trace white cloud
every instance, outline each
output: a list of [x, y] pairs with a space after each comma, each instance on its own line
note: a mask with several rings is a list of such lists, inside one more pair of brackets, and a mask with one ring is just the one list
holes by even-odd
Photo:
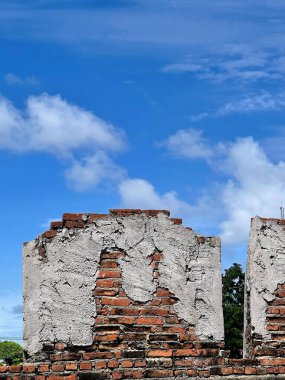
[[[191, 159], [198, 157], [206, 159], [211, 168], [222, 172], [223, 177], [217, 177], [215, 185], [217, 190], [212, 191], [213, 183], [210, 190], [206, 190], [206, 194], [197, 201], [195, 205], [188, 206], [197, 221], [197, 213], [201, 211], [201, 216], [211, 215], [212, 228], [215, 234], [220, 233], [224, 244], [236, 246], [243, 244], [247, 241], [249, 231], [250, 219], [256, 215], [264, 217], [280, 217], [280, 202], [285, 203], [285, 162], [281, 161], [277, 163], [272, 162], [266, 155], [261, 146], [251, 137], [239, 139], [232, 143], [227, 142], [215, 144], [210, 144], [207, 140], [203, 142], [211, 154], [211, 160], [208, 160], [208, 154], [191, 154], [193, 142], [191, 140], [187, 149], [186, 139], [175, 140], [176, 144], [170, 146], [172, 153]], [[144, 193], [148, 193], [147, 199], [151, 199], [153, 204], [159, 204], [160, 197], [153, 188], [147, 187], [148, 191], [144, 190], [141, 197], [143, 202]], [[180, 136], [179, 130], [176, 135]], [[200, 143], [198, 138], [198, 148]], [[137, 195], [133, 195], [137, 200]], [[220, 179], [226, 177], [226, 180]], [[171, 141], [170, 137], [167, 141]]]
[[56, 154], [61, 156], [70, 154], [74, 150], [83, 148], [95, 151], [99, 148], [111, 150], [120, 150], [124, 145], [122, 132], [117, 129], [110, 124], [99, 118], [91, 112], [85, 110], [62, 99], [59, 95], [53, 96], [47, 94], [43, 94], [39, 96], [32, 96], [28, 98], [26, 110], [22, 112], [14, 107], [6, 98], [0, 98], [0, 148], [22, 152], [27, 151], [43, 151]]
[[117, 128], [96, 116], [91, 112], [69, 103], [59, 96], [51, 96], [47, 94], [29, 97], [27, 101], [26, 109], [22, 112], [16, 108], [5, 98], [0, 98], [0, 149], [14, 151], [21, 153], [34, 152], [47, 152], [62, 160], [71, 167], [65, 172], [68, 179], [77, 189], [87, 189], [98, 184], [101, 179], [112, 178], [104, 173], [109, 170], [120, 171], [112, 162], [108, 154], [122, 150], [125, 144], [123, 132]]
[[125, 171], [117, 165], [103, 152], [99, 151], [93, 156], [86, 157], [80, 161], [74, 160], [71, 167], [66, 171], [65, 175], [71, 187], [79, 191], [84, 191], [97, 186], [100, 182], [104, 181], [110, 181], [114, 182], [119, 181], [126, 175]]
[[285, 93], [281, 93], [274, 95], [264, 90], [262, 93], [255, 95], [246, 97], [246, 98], [233, 102], [229, 102], [217, 110], [214, 116], [221, 116], [234, 113], [247, 113], [261, 111], [271, 111], [279, 109], [285, 106]]
[[193, 159], [201, 158], [206, 159], [210, 158], [213, 154], [213, 149], [207, 141], [202, 135], [202, 131], [195, 129], [182, 129], [177, 131], [174, 135], [172, 135], [165, 141], [161, 145], [166, 147], [170, 153], [176, 156], [184, 157], [188, 158]]
[[7, 73], [4, 78], [6, 83], [11, 86], [26, 86], [24, 85], [30, 86], [34, 86], [38, 84], [38, 83], [37, 79], [33, 76], [29, 76], [21, 77], [13, 73]]
[[204, 119], [210, 117], [219, 117], [233, 114], [237, 113], [244, 114], [248, 114], [254, 112], [259, 112], [278, 111], [285, 107], [285, 92], [280, 92], [276, 94], [273, 94], [266, 91], [261, 91], [263, 92], [257, 94], [244, 96], [242, 98], [228, 102], [223, 105], [214, 112], [204, 112], [196, 115], [192, 115], [190, 118], [191, 121], [196, 122]]
[[246, 241], [249, 229], [250, 219], [256, 215], [267, 217], [279, 217], [279, 210], [280, 202], [285, 201], [284, 197], [285, 191], [285, 162], [281, 162], [274, 164], [266, 155], [258, 143], [251, 138], [238, 139], [237, 142], [229, 146], [227, 161], [227, 169], [231, 178], [224, 184], [221, 199], [223, 205], [225, 209], [226, 217], [221, 224], [223, 243], [236, 244]]
[[165, 194], [159, 194], [151, 183], [143, 179], [128, 179], [121, 182], [119, 188], [123, 206], [129, 208], [156, 209], [165, 209], [169, 210], [176, 216], [186, 215], [191, 213], [191, 209], [190, 205], [183, 201], [179, 199], [174, 191], [163, 193]]

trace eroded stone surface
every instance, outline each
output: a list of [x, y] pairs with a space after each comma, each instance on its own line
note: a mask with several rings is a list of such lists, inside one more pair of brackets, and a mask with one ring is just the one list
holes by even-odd
[[[42, 236], [24, 246], [24, 337], [29, 355], [37, 354], [45, 341], [60, 341], [86, 347], [92, 343], [92, 331], [96, 314], [96, 306], [92, 292], [95, 286], [101, 252], [114, 249], [125, 251], [126, 255], [120, 262], [123, 280], [123, 287], [128, 297], [135, 301], [146, 302], [152, 299], [155, 287], [150, 257], [155, 251], [160, 251], [163, 257], [159, 266], [159, 286], [170, 290], [177, 298], [175, 309], [179, 317], [196, 326], [196, 335], [203, 339], [223, 340], [222, 295], [220, 257], [220, 240], [216, 238], [201, 239], [191, 230], [175, 224], [162, 213], [155, 217], [149, 217], [145, 215], [132, 215], [125, 217], [115, 216], [99, 219], [82, 229], [61, 229], [54, 238], [44, 241]], [[40, 255], [43, 245], [45, 253]]]
[[[259, 217], [255, 217], [252, 221], [250, 231], [248, 251], [248, 258], [246, 278], [246, 294], [247, 296], [246, 303], [250, 319], [245, 322], [251, 325], [249, 334], [259, 336], [265, 341], [270, 339], [270, 332], [266, 330], [266, 310], [268, 303], [274, 299], [277, 286], [285, 282], [285, 224], [277, 220], [263, 219]], [[247, 345], [246, 350], [248, 351], [251, 339], [250, 337], [247, 337]]]

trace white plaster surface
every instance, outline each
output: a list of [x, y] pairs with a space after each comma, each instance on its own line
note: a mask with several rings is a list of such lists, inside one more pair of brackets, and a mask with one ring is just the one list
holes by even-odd
[[206, 238], [205, 242], [199, 243], [196, 233], [182, 226], [173, 223], [162, 213], [155, 217], [149, 217], [143, 214], [124, 217], [112, 216], [97, 220], [84, 229], [59, 230], [56, 237], [44, 243], [46, 251], [46, 259], [41, 259], [38, 250], [43, 238], [41, 236], [24, 246], [24, 337], [27, 352], [32, 355], [41, 351], [43, 341], [60, 341], [76, 345], [85, 346], [92, 343], [92, 331], [96, 314], [96, 304], [91, 292], [95, 286], [101, 251], [121, 249], [126, 253], [126, 257], [120, 260], [124, 289], [128, 297], [136, 301], [146, 302], [151, 300], [156, 289], [149, 256], [158, 250], [163, 254], [159, 269], [160, 274], [159, 286], [169, 289], [178, 299], [174, 307], [179, 317], [196, 326], [196, 334], [203, 340], [208, 339], [223, 340], [222, 294], [220, 252], [220, 238]]
[[278, 285], [285, 282], [285, 226], [280, 224], [275, 220], [264, 220], [257, 216], [252, 221], [250, 232], [248, 250], [248, 257], [246, 279], [246, 294], [249, 294], [249, 299], [247, 304], [250, 310], [252, 332], [259, 334], [265, 340], [270, 339], [270, 334], [266, 329], [266, 314], [267, 302], [271, 301], [275, 298], [274, 294]]

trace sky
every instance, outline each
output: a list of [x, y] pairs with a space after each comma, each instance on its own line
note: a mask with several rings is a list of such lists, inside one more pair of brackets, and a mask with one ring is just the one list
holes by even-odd
[[60, 219], [63, 212], [91, 212], [106, 213], [109, 208], [140, 208], [169, 209], [174, 217], [182, 217], [185, 224], [204, 236], [219, 235], [222, 239], [222, 264], [225, 269], [235, 261], [245, 266], [250, 217], [279, 217], [281, 201], [285, 204], [285, 131], [284, 127], [285, 103], [284, 77], [285, 71], [285, 2], [280, 0], [146, 0], [0, 0], [0, 165], [1, 171], [0, 202], [1, 209], [0, 228], [0, 339], [22, 339], [22, 242], [31, 240], [48, 228], [50, 221]]

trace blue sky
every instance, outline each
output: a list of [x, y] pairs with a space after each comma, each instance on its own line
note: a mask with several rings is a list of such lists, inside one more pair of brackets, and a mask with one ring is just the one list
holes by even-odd
[[110, 208], [167, 208], [202, 235], [222, 235], [223, 251], [223, 268], [235, 261], [245, 265], [249, 223], [252, 216], [278, 217], [280, 202], [285, 202], [285, 132], [284, 127], [285, 101], [284, 80], [285, 66], [284, 1], [232, 0], [112, 0], [25, 0], [2, 0], [0, 6], [0, 133], [1, 193], [0, 245], [1, 265], [0, 288], [0, 337], [21, 337], [21, 243], [30, 240], [46, 229], [50, 220], [60, 218], [63, 212], [105, 212]]

